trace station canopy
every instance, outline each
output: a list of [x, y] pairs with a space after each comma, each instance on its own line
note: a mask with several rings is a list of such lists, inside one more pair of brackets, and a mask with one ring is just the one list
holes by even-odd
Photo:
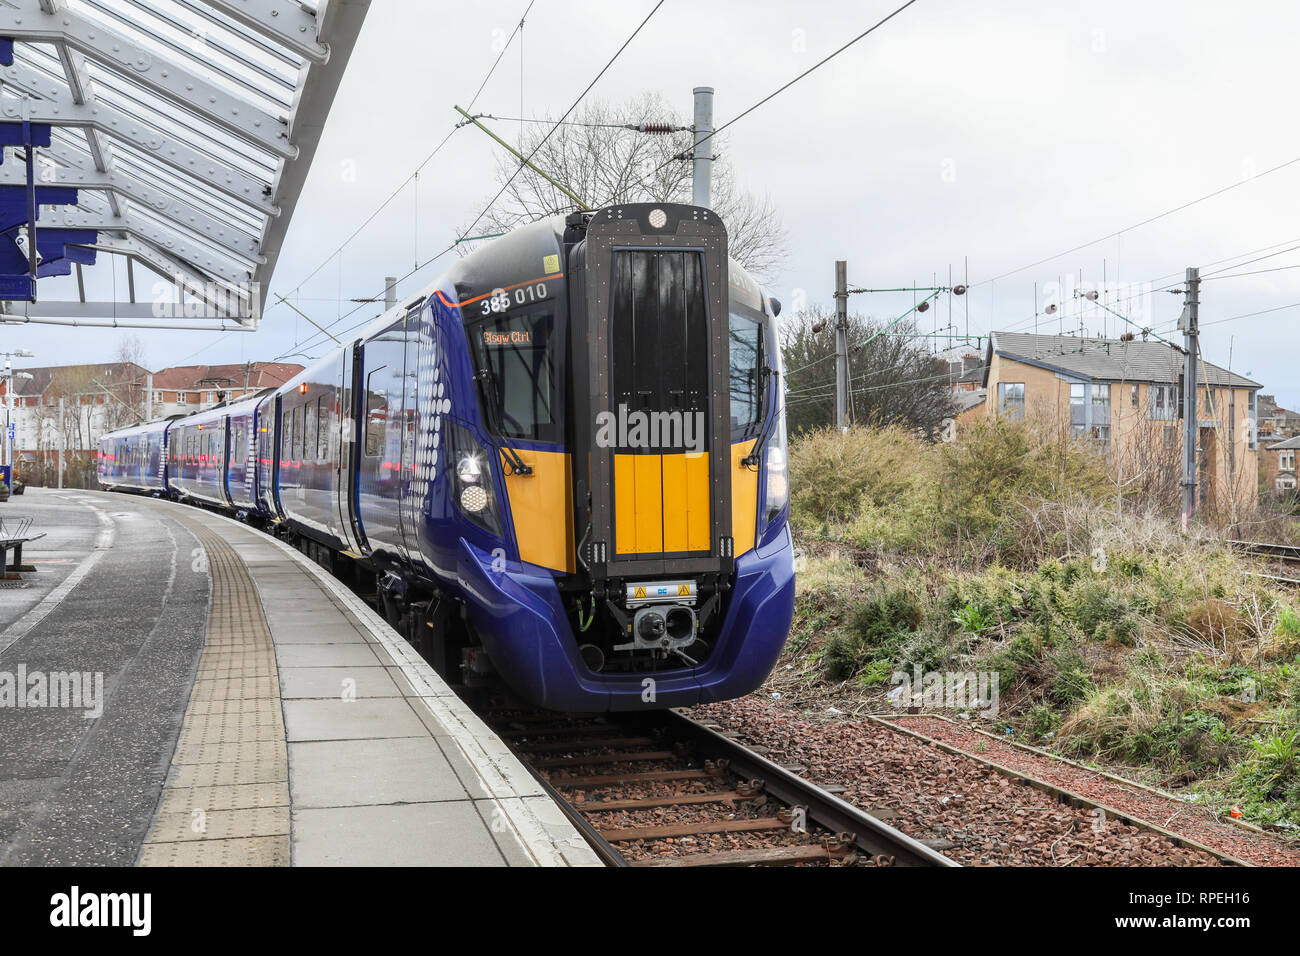
[[370, 3], [364, 0], [0, 0], [0, 322], [180, 328], [256, 329], [269, 281], [328, 114]]

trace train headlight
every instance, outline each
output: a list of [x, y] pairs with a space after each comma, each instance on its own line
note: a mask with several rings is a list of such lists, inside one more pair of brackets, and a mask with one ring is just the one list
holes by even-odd
[[776, 428], [765, 450], [765, 477], [766, 485], [764, 523], [769, 523], [777, 517], [788, 502], [789, 494], [787, 441], [784, 412], [782, 408]]
[[460, 494], [460, 505], [468, 513], [477, 515], [488, 506], [488, 499], [487, 492], [480, 486], [475, 484], [462, 487]]
[[474, 484], [479, 482], [482, 476], [482, 461], [477, 454], [463, 452], [457, 464], [457, 474], [460, 481], [469, 484]]
[[450, 486], [449, 491], [460, 511], [471, 521], [494, 535], [501, 535], [501, 521], [487, 453], [468, 429], [449, 420], [443, 419], [447, 428], [444, 434], [448, 441], [450, 461], [455, 462], [454, 471], [448, 478]]

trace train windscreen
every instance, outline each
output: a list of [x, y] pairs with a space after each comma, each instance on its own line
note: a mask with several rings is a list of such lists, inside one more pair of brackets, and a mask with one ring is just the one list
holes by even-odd
[[546, 442], [559, 442], [562, 438], [560, 411], [563, 394], [552, 342], [554, 324], [552, 313], [548, 310], [488, 317], [470, 327], [468, 331], [474, 352], [480, 392], [490, 424], [501, 437]]

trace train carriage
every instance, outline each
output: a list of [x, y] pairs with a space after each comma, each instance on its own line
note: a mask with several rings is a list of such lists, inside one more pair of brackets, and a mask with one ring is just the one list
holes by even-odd
[[208, 505], [228, 508], [231, 504], [226, 490], [227, 412], [223, 406], [191, 414], [173, 422], [169, 430], [168, 453], [169, 491], [177, 497]]
[[99, 483], [106, 488], [160, 494], [166, 493], [167, 446], [168, 426], [172, 419], [165, 419], [116, 430], [99, 443], [97, 468]]

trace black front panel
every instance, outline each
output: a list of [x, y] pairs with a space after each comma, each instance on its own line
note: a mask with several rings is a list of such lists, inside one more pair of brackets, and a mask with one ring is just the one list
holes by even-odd
[[[731, 536], [729, 373], [727, 235], [719, 217], [708, 209], [672, 204], [630, 204], [600, 210], [569, 222], [572, 341], [574, 419], [570, 424], [574, 448], [575, 524], [584, 566], [595, 581], [634, 575], [691, 574], [730, 574], [734, 561], [734, 542]], [[618, 419], [619, 405], [627, 405], [629, 416], [641, 410], [703, 414], [702, 449], [708, 458], [709, 550], [698, 555], [616, 555], [615, 550], [615, 451], [636, 454], [638, 450], [609, 444], [610, 431], [601, 432], [601, 419]], [[661, 447], [645, 451], [661, 455], [673, 453]]]
[[703, 254], [697, 251], [618, 250], [614, 254], [614, 278], [611, 309], [612, 391], [615, 408], [626, 406], [628, 411], [708, 413], [708, 372], [707, 307], [703, 275]]

